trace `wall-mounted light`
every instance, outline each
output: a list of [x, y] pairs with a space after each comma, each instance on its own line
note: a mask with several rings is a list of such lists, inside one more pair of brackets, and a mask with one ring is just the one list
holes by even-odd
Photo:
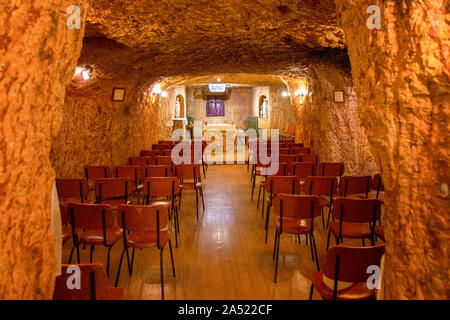
[[162, 92], [162, 91], [161, 87], [159, 83], [158, 83], [156, 84], [155, 84], [152, 90], [152, 94], [161, 94]]
[[289, 92], [287, 91], [283, 91], [282, 93], [282, 97], [286, 97], [285, 98], [290, 96]]
[[303, 102], [308, 92], [307, 91], [306, 87], [302, 86], [297, 90], [295, 92], [295, 96], [298, 97], [300, 104], [303, 104]]
[[162, 91], [161, 93], [161, 97], [166, 98], [168, 95], [169, 94], [165, 91]]
[[217, 78], [217, 82], [221, 82], [221, 79], [219, 78]]
[[83, 80], [87, 81], [88, 80], [91, 78], [93, 72], [93, 68], [89, 65], [86, 65], [82, 71], [81, 72], [81, 73]]

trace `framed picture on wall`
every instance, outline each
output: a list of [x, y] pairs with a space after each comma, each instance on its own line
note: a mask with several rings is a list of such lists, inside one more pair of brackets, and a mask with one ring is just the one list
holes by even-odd
[[123, 88], [113, 88], [112, 101], [116, 102], [119, 101], [124, 101], [125, 89]]
[[334, 103], [344, 103], [345, 99], [344, 101], [344, 91], [342, 90], [335, 90], [334, 93]]
[[206, 114], [208, 117], [211, 116], [225, 116], [225, 102], [223, 97], [221, 96], [212, 96], [208, 95], [207, 97], [206, 110]]

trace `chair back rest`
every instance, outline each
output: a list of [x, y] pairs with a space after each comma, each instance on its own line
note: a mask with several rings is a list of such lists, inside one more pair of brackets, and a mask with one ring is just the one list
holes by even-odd
[[165, 165], [171, 167], [172, 167], [173, 163], [172, 162], [171, 156], [157, 156], [156, 159], [156, 165]]
[[320, 176], [333, 176], [340, 177], [343, 175], [345, 168], [344, 163], [337, 163], [323, 162], [319, 164], [317, 171], [317, 175]]
[[286, 148], [281, 148], [281, 145], [278, 151], [279, 156], [284, 155], [289, 155], [289, 148], [285, 147]]
[[[272, 176], [288, 176], [289, 174], [289, 167], [287, 163], [279, 163], [278, 166], [278, 170], [274, 173], [270, 175]], [[271, 171], [270, 166], [271, 168], [271, 164], [267, 164], [269, 165], [265, 165], [261, 166], [261, 175], [266, 176], [268, 176]]]
[[142, 157], [155, 157], [159, 155], [160, 155], [160, 151], [158, 150], [141, 150], [140, 155]]
[[150, 178], [145, 178], [143, 186], [143, 192], [145, 196], [156, 197], [168, 197], [175, 196], [180, 193], [180, 183], [178, 177], [148, 177]]
[[69, 216], [71, 225], [75, 228], [88, 229], [103, 229], [103, 218], [105, 222], [105, 229], [112, 228], [114, 220], [113, 221], [112, 207], [107, 204], [90, 204], [70, 202], [67, 206], [67, 212]]
[[332, 212], [333, 217], [341, 221], [360, 223], [370, 223], [375, 222], [380, 218], [381, 212], [381, 201], [378, 199], [359, 199], [339, 197], [335, 199], [334, 204]]
[[69, 198], [78, 199], [83, 203], [89, 192], [89, 188], [88, 183], [86, 179], [63, 179], [59, 178], [55, 180], [59, 199], [60, 198]]
[[341, 195], [345, 196], [355, 194], [366, 194], [366, 198], [367, 197], [371, 187], [372, 180], [372, 176], [341, 176], [339, 183], [339, 190]]
[[148, 165], [150, 166], [145, 166], [143, 169], [145, 178], [146, 177], [168, 177], [172, 175], [171, 169], [170, 166], [166, 165]]
[[296, 194], [300, 192], [300, 184], [299, 177], [295, 176], [268, 176], [265, 187], [266, 191], [270, 194], [278, 194], [282, 193], [289, 194]]
[[[109, 290], [109, 282], [103, 265], [99, 263], [92, 263], [90, 264], [75, 264], [73, 265], [63, 264], [61, 271], [62, 271], [61, 275], [56, 278], [55, 287], [53, 298], [55, 300], [101, 300], [107, 297]], [[77, 286], [73, 288], [68, 286], [70, 285]], [[75, 275], [77, 280], [73, 280]]]
[[315, 168], [314, 163], [310, 162], [292, 162], [290, 166], [290, 172], [292, 175], [297, 176], [300, 178], [305, 178], [309, 176], [314, 176], [314, 170]]
[[60, 210], [61, 220], [61, 224], [64, 225], [70, 224], [70, 219], [69, 215], [67, 211], [67, 205], [63, 203], [60, 203]]
[[174, 168], [174, 175], [183, 180], [189, 180], [193, 179], [197, 180], [201, 178], [200, 165], [196, 165], [192, 164], [188, 165], [186, 164], [183, 164], [179, 165], [175, 165]]
[[333, 176], [334, 177], [322, 177], [310, 176], [305, 179], [304, 186], [303, 186], [305, 194], [312, 195], [322, 195], [331, 196], [336, 194], [337, 188], [337, 178]]
[[142, 167], [140, 166], [116, 166], [114, 169], [115, 177], [118, 178], [128, 178], [135, 182], [141, 180], [143, 177], [142, 171]]
[[279, 157], [279, 163], [286, 163], [289, 167], [290, 165], [290, 164], [294, 162], [295, 158], [295, 156], [293, 155], [286, 155], [280, 154]]
[[283, 218], [302, 219], [308, 219], [316, 217], [320, 215], [320, 202], [318, 196], [293, 195], [289, 194], [278, 194], [276, 201], [274, 201], [275, 212], [278, 216], [282, 216]]
[[159, 225], [159, 231], [167, 229], [169, 221], [168, 211], [167, 208], [162, 207], [158, 205], [119, 205], [119, 225], [126, 230], [133, 231], [141, 231], [145, 232], [154, 231], [158, 230]]
[[295, 147], [294, 149], [293, 147], [294, 152], [293, 154], [295, 155], [310, 154], [311, 152], [310, 148], [304, 147]]
[[378, 173], [374, 175], [372, 182], [372, 190], [379, 191], [383, 191], [385, 190], [384, 187], [381, 177], [379, 173]]
[[150, 157], [142, 157], [130, 156], [128, 160], [128, 164], [131, 166], [144, 166], [149, 164]]
[[85, 171], [85, 176], [87, 180], [94, 180], [100, 178], [111, 178], [112, 174], [111, 169], [107, 166], [97, 166], [87, 165], [84, 167]]
[[152, 146], [152, 150], [156, 150], [160, 151], [161, 154], [166, 148], [167, 150], [167, 145], [161, 144], [155, 144], [153, 145]]
[[118, 198], [126, 198], [132, 194], [135, 190], [135, 185], [134, 181], [129, 178], [125, 178], [116, 178], [96, 179], [94, 188], [96, 197], [100, 201], [105, 199]]
[[323, 269], [324, 275], [331, 279], [335, 279], [336, 265], [336, 257], [339, 256], [339, 262], [338, 281], [353, 282], [353, 283], [360, 282], [366, 282], [370, 276], [367, 272], [368, 267], [373, 265], [380, 266], [381, 259], [385, 251], [385, 244], [368, 247], [355, 247], [340, 245], [332, 247], [327, 251]]
[[302, 143], [289, 143], [289, 147], [290, 149], [299, 148], [304, 148], [304, 144]]
[[316, 166], [318, 162], [318, 156], [313, 154], [299, 154], [295, 156], [295, 161], [298, 162], [313, 162]]

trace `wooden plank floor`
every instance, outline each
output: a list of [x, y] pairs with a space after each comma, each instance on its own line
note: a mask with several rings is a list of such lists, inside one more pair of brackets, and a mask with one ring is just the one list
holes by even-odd
[[[256, 209], [257, 188], [253, 202], [250, 198], [251, 193], [250, 176], [245, 165], [215, 165], [208, 168], [204, 189], [206, 210], [201, 212], [198, 222], [195, 216], [195, 193], [191, 191], [183, 193], [180, 227], [179, 247], [175, 250], [175, 239], [172, 235], [176, 273], [176, 279], [172, 275], [168, 246], [164, 251], [164, 261], [165, 295], [166, 299], [308, 299], [309, 295], [311, 273], [316, 269], [311, 257], [310, 248], [305, 243], [305, 237], [300, 238], [302, 242], [299, 246], [295, 237], [286, 234], [282, 235], [277, 283], [273, 283], [274, 271], [274, 262], [272, 258], [274, 234], [274, 219], [271, 219], [268, 244], [264, 244], [264, 222], [261, 216], [261, 209]], [[160, 299], [159, 253], [157, 249], [136, 250], [133, 276], [129, 277], [125, 262], [122, 266], [122, 270], [118, 287], [124, 288], [124, 299]], [[325, 254], [326, 234], [322, 227], [320, 218], [317, 218], [316, 238], [319, 260], [322, 264]], [[117, 270], [122, 244], [118, 242], [112, 250], [110, 282], [113, 286]], [[98, 247], [94, 253], [94, 261], [106, 264], [106, 248]], [[64, 245], [63, 261], [67, 262], [71, 246], [71, 241]], [[89, 262], [89, 249], [81, 250], [81, 262]], [[360, 241], [345, 240], [344, 244], [361, 245]], [[315, 292], [314, 299], [320, 299], [319, 295]], [[331, 245], [335, 244], [332, 237]]]

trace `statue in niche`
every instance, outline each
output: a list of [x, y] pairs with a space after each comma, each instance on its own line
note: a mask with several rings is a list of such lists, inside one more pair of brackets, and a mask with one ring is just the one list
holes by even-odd
[[175, 113], [175, 118], [180, 118], [180, 113], [181, 107], [180, 98], [178, 97], [176, 98]]
[[265, 97], [262, 103], [261, 102], [260, 111], [260, 118], [268, 118], [268, 102], [266, 98]]

